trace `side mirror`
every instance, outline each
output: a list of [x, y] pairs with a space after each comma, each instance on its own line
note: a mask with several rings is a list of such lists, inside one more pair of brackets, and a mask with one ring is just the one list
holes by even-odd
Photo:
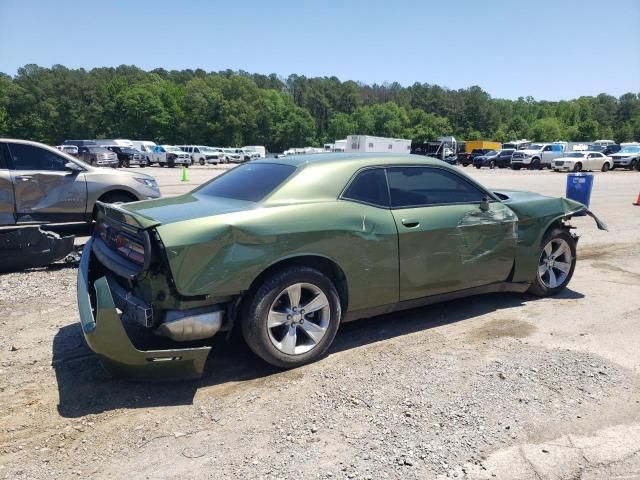
[[487, 196], [483, 196], [483, 197], [480, 204], [480, 210], [484, 211], [488, 211], [490, 207], [489, 204], [489, 200]]
[[83, 171], [82, 167], [81, 167], [76, 164], [72, 162], [67, 162], [65, 165], [65, 169], [72, 172], [76, 172], [75, 173]]

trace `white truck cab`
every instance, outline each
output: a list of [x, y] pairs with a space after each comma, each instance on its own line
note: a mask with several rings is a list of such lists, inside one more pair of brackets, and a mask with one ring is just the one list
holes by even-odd
[[167, 166], [172, 168], [179, 164], [187, 166], [191, 165], [191, 159], [190, 155], [179, 148], [175, 146], [165, 145], [155, 145], [150, 154], [150, 163], [157, 163], [162, 167]]
[[518, 170], [523, 167], [530, 169], [552, 168], [552, 164], [555, 159], [564, 156], [565, 150], [565, 144], [561, 142], [556, 143], [533, 143], [523, 150], [516, 150], [513, 154], [511, 161], [511, 169]]

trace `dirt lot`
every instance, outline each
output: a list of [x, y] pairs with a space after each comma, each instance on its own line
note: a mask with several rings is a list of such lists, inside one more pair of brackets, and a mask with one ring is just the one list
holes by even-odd
[[[75, 266], [62, 264], [43, 269], [0, 276], [0, 478], [365, 478], [640, 478], [640, 231], [640, 208], [631, 205], [640, 190], [640, 173], [615, 171], [596, 175], [591, 208], [609, 224], [611, 232], [599, 232], [588, 217], [574, 220], [581, 235], [578, 266], [569, 289], [556, 298], [538, 299], [526, 295], [498, 294], [457, 301], [344, 325], [327, 359], [294, 371], [276, 371], [256, 359], [241, 341], [215, 340], [203, 380], [168, 384], [135, 384], [109, 378], [84, 343], [78, 320], [75, 297]], [[466, 170], [488, 186], [563, 195], [566, 175], [549, 172]], [[190, 184], [180, 183], [179, 170], [151, 168], [145, 172], [157, 175], [165, 195], [180, 193], [223, 171], [212, 167], [190, 168]]]

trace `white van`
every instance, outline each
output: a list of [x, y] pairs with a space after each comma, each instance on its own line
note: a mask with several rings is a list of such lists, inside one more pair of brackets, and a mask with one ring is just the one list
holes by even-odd
[[265, 158], [266, 156], [266, 150], [264, 146], [245, 146], [241, 148], [243, 149], [242, 150], [246, 152], [255, 152], [259, 154], [259, 158]]
[[152, 141], [139, 140], [135, 140], [130, 142], [132, 143], [131, 147], [136, 149], [142, 152], [146, 157], [149, 162], [151, 162], [151, 153], [153, 149], [156, 145], [156, 143]]

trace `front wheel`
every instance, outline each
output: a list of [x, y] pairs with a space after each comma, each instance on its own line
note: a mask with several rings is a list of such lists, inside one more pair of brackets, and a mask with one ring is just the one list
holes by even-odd
[[609, 163], [605, 162], [602, 167], [601, 170], [602, 172], [606, 172], [610, 170], [610, 168]]
[[529, 168], [531, 170], [539, 170], [541, 169], [541, 165], [539, 160], [537, 159], [533, 159], [535, 160], [532, 160], [530, 165]]
[[205, 160], [202, 158], [199, 159], [199, 164], [202, 166], [206, 165], [205, 164]]
[[574, 237], [564, 229], [556, 228], [547, 233], [542, 242], [542, 248], [540, 253], [536, 275], [528, 291], [535, 295], [543, 297], [554, 295], [558, 293], [565, 288], [571, 279], [576, 265], [576, 243]]
[[573, 172], [580, 172], [582, 169], [582, 164], [579, 162], [578, 162], [574, 165]]
[[496, 165], [496, 162], [493, 160], [491, 160], [489, 164], [489, 168], [491, 169], [495, 169]]
[[325, 354], [334, 339], [340, 323], [341, 311], [339, 296], [331, 280], [317, 270], [306, 267], [292, 267], [274, 274], [266, 279], [245, 302], [241, 321], [243, 337], [253, 352], [267, 362], [280, 368], [293, 368], [315, 361]]

